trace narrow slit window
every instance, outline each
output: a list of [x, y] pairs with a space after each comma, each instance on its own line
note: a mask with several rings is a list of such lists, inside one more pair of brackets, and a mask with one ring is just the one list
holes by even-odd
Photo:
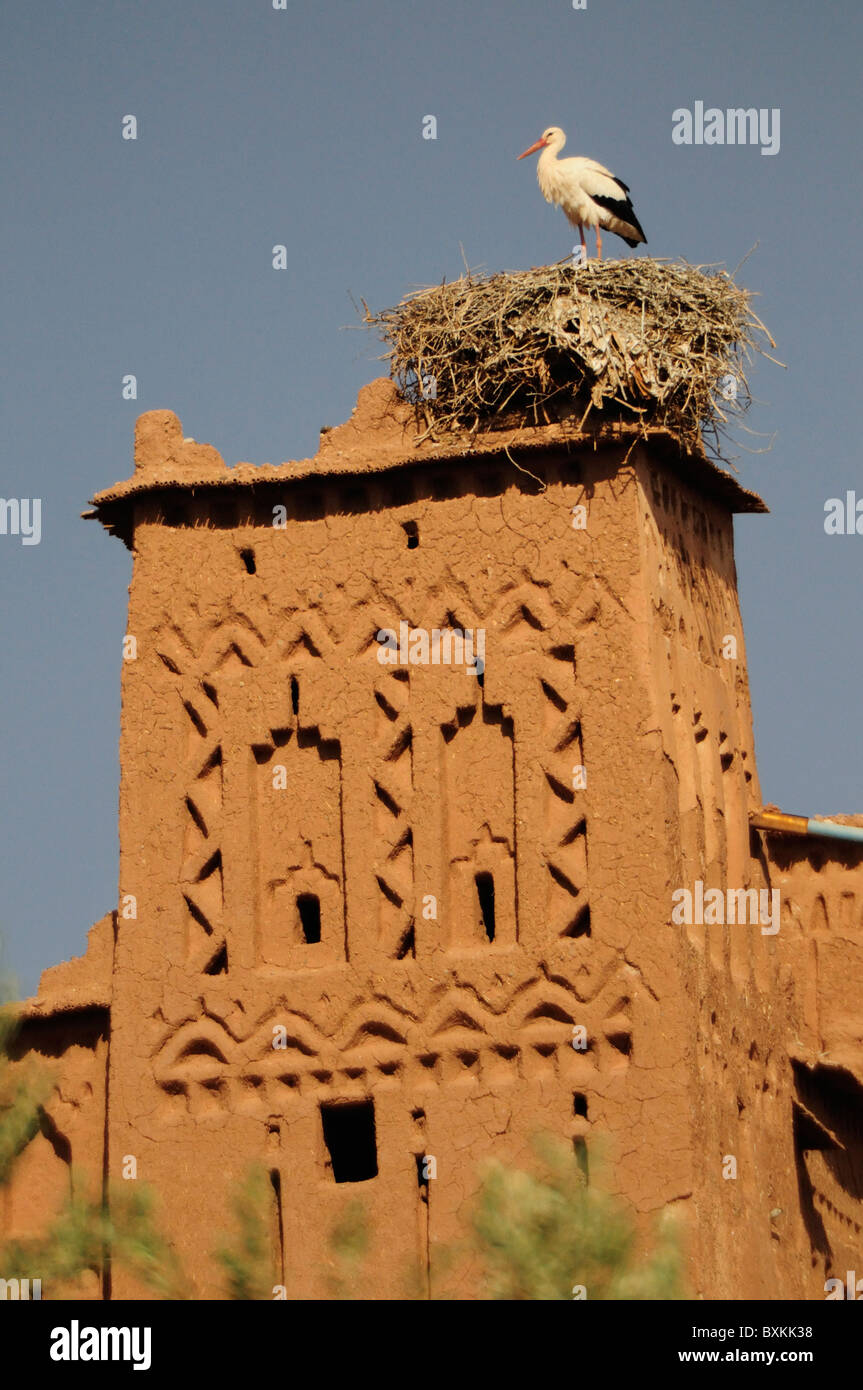
[[476, 874], [475, 879], [481, 922], [490, 943], [495, 940], [495, 900], [494, 879], [490, 872], [485, 871]]
[[282, 1201], [281, 1176], [277, 1169], [271, 1169], [269, 1175], [269, 1179], [272, 1192], [272, 1242], [274, 1249], [276, 1267], [274, 1271], [280, 1283], [284, 1277], [284, 1223]]
[[589, 1180], [589, 1164], [587, 1144], [586, 1140], [582, 1137], [576, 1137], [573, 1141], [574, 1153], [575, 1161], [583, 1176], [586, 1184]]
[[316, 894], [300, 894], [297, 898], [297, 907], [304, 940], [307, 944], [318, 944], [321, 939], [321, 922], [320, 901]]
[[376, 1177], [378, 1172], [374, 1104], [371, 1099], [358, 1103], [337, 1102], [322, 1104], [321, 1115], [324, 1139], [329, 1156], [335, 1182], [363, 1182]]

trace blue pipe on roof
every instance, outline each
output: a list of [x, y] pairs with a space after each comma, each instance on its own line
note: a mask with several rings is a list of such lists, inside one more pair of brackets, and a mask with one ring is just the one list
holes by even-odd
[[809, 818], [807, 822], [807, 833], [816, 836], [858, 842], [863, 842], [863, 827], [846, 825], [834, 822]]

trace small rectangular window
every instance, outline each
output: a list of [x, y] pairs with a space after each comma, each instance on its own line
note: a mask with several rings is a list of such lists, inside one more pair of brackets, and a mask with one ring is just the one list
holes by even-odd
[[321, 939], [321, 924], [320, 901], [316, 894], [300, 894], [297, 898], [297, 905], [303, 937], [306, 943], [311, 944], [319, 943]]
[[372, 1099], [356, 1103], [341, 1102], [325, 1103], [320, 1106], [324, 1139], [330, 1158], [334, 1179], [337, 1183], [368, 1181], [378, 1174], [374, 1105]]
[[495, 935], [495, 899], [494, 880], [491, 872], [481, 872], [476, 874], [475, 881], [479, 906], [481, 922], [489, 942], [493, 942]]

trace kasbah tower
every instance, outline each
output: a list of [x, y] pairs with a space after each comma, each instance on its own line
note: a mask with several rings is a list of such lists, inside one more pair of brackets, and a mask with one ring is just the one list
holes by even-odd
[[[434, 1297], [435, 1252], [462, 1237], [484, 1158], [528, 1167], [537, 1132], [564, 1138], [588, 1175], [598, 1143], [644, 1231], [664, 1208], [680, 1212], [691, 1293], [704, 1298], [823, 1299], [825, 1279], [858, 1268], [863, 1207], [863, 1013], [852, 983], [863, 975], [863, 847], [773, 835], [751, 824], [761, 807], [733, 550], [733, 514], [767, 510], [726, 472], [657, 429], [637, 439], [610, 426], [575, 439], [558, 423], [540, 427], [418, 443], [413, 412], [385, 379], [365, 387], [349, 422], [323, 434], [317, 456], [299, 463], [229, 467], [163, 409], [138, 418], [133, 478], [97, 495], [92, 515], [134, 552], [122, 681], [119, 905], [92, 929], [86, 955], [45, 972], [38, 996], [26, 1004], [17, 1054], [49, 1060], [58, 1079], [41, 1128], [19, 1162], [3, 1215], [6, 1235], [36, 1232], [79, 1181], [121, 1180], [128, 1158], [157, 1195], [159, 1217], [201, 1298], [225, 1296], [212, 1248], [230, 1221], [230, 1191], [253, 1163], [265, 1165], [272, 1197], [273, 1279], [292, 1298], [326, 1297], [329, 1236], [349, 1201], [361, 1196], [373, 1238], [359, 1297], [399, 1297], [411, 1269]], [[694, 887], [779, 892], [778, 926], [675, 924], [672, 894]], [[118, 1267], [87, 1288], [90, 1298], [147, 1296]], [[446, 634], [424, 661], [420, 632]], [[483, 1296], [467, 1275], [460, 1296]]]

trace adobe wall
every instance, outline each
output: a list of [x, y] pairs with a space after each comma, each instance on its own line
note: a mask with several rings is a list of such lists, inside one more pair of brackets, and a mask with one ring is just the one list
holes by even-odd
[[[284, 1280], [292, 1297], [326, 1293], [320, 1255], [340, 1209], [361, 1190], [374, 1220], [373, 1297], [396, 1293], [407, 1271], [458, 1236], [483, 1157], [525, 1161], [536, 1130], [584, 1139], [606, 1135], [619, 1186], [644, 1213], [687, 1198], [696, 1184], [691, 1131], [695, 1016], [684, 986], [685, 944], [668, 922], [670, 885], [676, 884], [678, 793], [660, 738], [651, 565], [642, 537], [644, 457], [624, 465], [624, 445], [580, 457], [549, 451], [529, 463], [544, 489], [500, 456], [382, 475], [136, 501], [129, 631], [137, 640], [137, 659], [124, 664], [120, 892], [136, 896], [137, 919], [119, 923], [112, 1023], [110, 1164], [134, 1153], [140, 1175], [158, 1186], [169, 1224], [204, 1296], [217, 1286], [201, 1250], [223, 1217], [228, 1184], [261, 1157], [275, 1175]], [[413, 628], [486, 629], [483, 683], [457, 667], [382, 667], [375, 633], [405, 621]], [[321, 1104], [373, 1098], [380, 1177], [363, 1187], [334, 1182], [322, 1133]], [[704, 557], [717, 550], [716, 622], [740, 627], [729, 567], [731, 518], [715, 506]], [[691, 668], [690, 695], [710, 707], [734, 677]], [[302, 895], [320, 900], [321, 942], [304, 943], [295, 904]], [[494, 877], [496, 932], [490, 943], [480, 916], [477, 874]], [[437, 1178], [418, 1185], [417, 1156], [435, 1157]], [[587, 531], [573, 528], [573, 505], [589, 505]], [[288, 1049], [273, 1051], [273, 1026], [287, 1027]], [[590, 1037], [585, 1054], [570, 1046], [579, 1023]], [[272, 527], [274, 505], [287, 507], [287, 529]], [[573, 790], [573, 768], [587, 767], [587, 789]]]
[[[12, 1180], [0, 1192], [0, 1238], [8, 1241], [43, 1235], [70, 1197], [99, 1200], [103, 1189], [108, 1105], [107, 1087], [114, 916], [110, 913], [90, 930], [87, 954], [43, 972], [38, 998], [22, 1006], [20, 1025], [9, 1050], [12, 1069], [26, 1085], [48, 1086], [38, 1131], [14, 1165]], [[105, 1296], [104, 1279], [88, 1272], [74, 1287], [74, 1296], [87, 1299]], [[61, 1297], [64, 1291], [43, 1281], [43, 1297]], [[44, 1277], [35, 1268], [29, 1278]]]
[[[686, 995], [697, 1004], [691, 1134], [696, 1156], [692, 1286], [706, 1298], [824, 1298], [824, 1279], [856, 1267], [852, 1250], [859, 1245], [863, 1170], [860, 1125], [863, 1021], [856, 1001], [861, 975], [863, 856], [855, 847], [749, 832], [747, 813], [760, 807], [742, 629], [737, 608], [733, 553], [719, 527], [706, 566], [704, 541], [715, 525], [708, 509], [654, 474], [644, 485], [646, 572], [652, 578], [657, 694], [664, 749], [674, 767], [679, 820], [668, 836], [680, 849], [679, 884], [778, 890], [781, 930], [774, 935], [747, 924], [680, 926], [690, 946], [684, 973]], [[737, 641], [734, 660], [722, 655], [729, 635]]]
[[[228, 1192], [255, 1160], [270, 1172], [273, 1278], [293, 1299], [332, 1296], [329, 1233], [357, 1196], [369, 1212], [373, 1242], [359, 1298], [445, 1290], [430, 1277], [435, 1251], [460, 1237], [483, 1158], [528, 1164], [538, 1130], [569, 1137], [588, 1171], [602, 1136], [618, 1186], [645, 1221], [666, 1206], [684, 1214], [692, 1289], [703, 1298], [823, 1297], [824, 1274], [851, 1261], [860, 1213], [860, 1023], [851, 984], [861, 963], [861, 854], [845, 847], [817, 851], [749, 832], [748, 815], [760, 805], [733, 550], [732, 510], [758, 508], [733, 484], [695, 468], [688, 482], [664, 444], [601, 437], [573, 446], [551, 428], [465, 448], [460, 457], [406, 447], [407, 416], [392, 421], [391, 387], [374, 382], [349, 423], [325, 436], [316, 461], [228, 470], [214, 450], [184, 439], [177, 417], [157, 411], [139, 420], [135, 478], [101, 496], [99, 518], [135, 547], [128, 630], [136, 651], [123, 665], [119, 912], [84, 959], [103, 1030], [80, 1042], [86, 988], [42, 979], [39, 1036], [90, 1089], [63, 1130], [94, 1176], [119, 1176], [130, 1155], [158, 1194], [161, 1219], [203, 1298], [224, 1287], [209, 1255], [229, 1224]], [[672, 893], [699, 880], [709, 887], [780, 888], [781, 932], [671, 922]], [[482, 679], [457, 665], [382, 665], [378, 631], [485, 630]], [[34, 1152], [13, 1185], [14, 1220], [33, 1222], [43, 1160]], [[475, 1271], [462, 1269], [448, 1291], [476, 1296]], [[115, 1269], [112, 1297], [143, 1293]], [[571, 1047], [582, 1024], [588, 1049]], [[365, 1149], [373, 1106], [374, 1151]]]

